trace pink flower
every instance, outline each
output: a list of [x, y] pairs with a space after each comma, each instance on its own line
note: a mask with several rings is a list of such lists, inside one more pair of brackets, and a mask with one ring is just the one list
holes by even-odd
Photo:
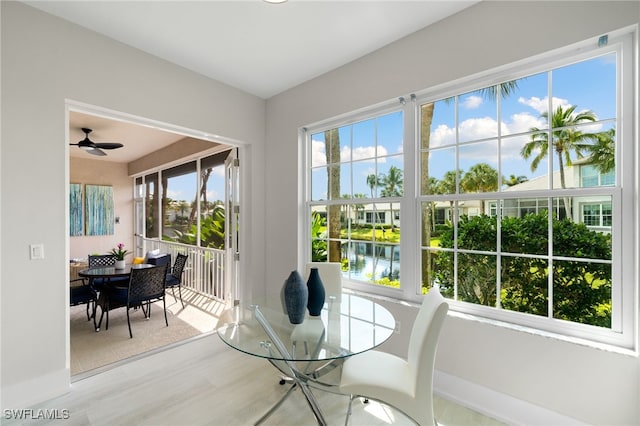
[[128, 250], [124, 250], [124, 244], [122, 243], [118, 243], [117, 248], [111, 249], [111, 253], [115, 255], [117, 260], [124, 260], [124, 257], [129, 253]]

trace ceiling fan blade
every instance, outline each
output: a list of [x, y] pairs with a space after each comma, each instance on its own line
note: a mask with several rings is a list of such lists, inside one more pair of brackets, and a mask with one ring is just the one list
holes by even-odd
[[94, 155], [101, 156], [106, 156], [107, 154], [103, 151], [100, 149], [96, 147], [89, 149], [85, 149], [87, 153]]
[[96, 148], [105, 149], [111, 150], [109, 149], [115, 149], [123, 147], [123, 144], [119, 143], [94, 143], [94, 147]]
[[89, 135], [93, 129], [85, 128], [80, 129], [85, 133], [85, 138], [77, 143], [73, 144], [71, 143], [68, 145], [74, 145], [86, 151], [90, 154], [98, 156], [106, 156], [107, 154], [101, 150], [104, 149], [109, 150], [123, 147], [123, 144], [114, 142], [107, 142], [95, 143], [89, 139]]

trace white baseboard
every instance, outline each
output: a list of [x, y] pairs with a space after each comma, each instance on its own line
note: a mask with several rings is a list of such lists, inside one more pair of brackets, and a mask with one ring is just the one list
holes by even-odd
[[443, 372], [435, 370], [434, 375], [434, 394], [492, 418], [510, 425], [525, 425], [529, 426], [542, 425], [572, 426], [586, 424], [578, 420], [496, 391]]
[[2, 386], [1, 397], [0, 403], [2, 410], [11, 409], [26, 409], [40, 403], [59, 396], [68, 392], [70, 388], [70, 373], [69, 369], [63, 369], [36, 378], [31, 380], [8, 386]]

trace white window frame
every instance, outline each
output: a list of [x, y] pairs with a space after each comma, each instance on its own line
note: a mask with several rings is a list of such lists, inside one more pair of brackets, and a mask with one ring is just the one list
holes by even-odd
[[[633, 148], [637, 145], [637, 116], [634, 112], [637, 104], [637, 89], [634, 79], [636, 74], [634, 52], [635, 34], [622, 31], [618, 34], [609, 34], [609, 44], [603, 47], [598, 47], [598, 39], [593, 39], [498, 70], [430, 92], [417, 98], [418, 105], [469, 92], [504, 81], [513, 80], [529, 75], [554, 69], [607, 53], [616, 52], [620, 60], [618, 71], [618, 99], [616, 123], [616, 185], [593, 189], [594, 194], [611, 196], [614, 215], [612, 232], [615, 244], [612, 248], [612, 304], [613, 308], [611, 329], [539, 317], [462, 302], [451, 301], [452, 309], [464, 313], [569, 337], [627, 349], [637, 350], [636, 333], [637, 291], [638, 273], [637, 260], [632, 260], [633, 255], [637, 256], [638, 239], [638, 200], [635, 196], [638, 185], [638, 150]], [[523, 198], [554, 195], [552, 191], [541, 191], [535, 194], [530, 191], [514, 192], [509, 192], [509, 197]], [[474, 193], [473, 198], [495, 199], [495, 193], [486, 195]], [[569, 196], [580, 195], [580, 188], [566, 191]], [[469, 198], [463, 194], [460, 199]], [[626, 225], [623, 233], [622, 223]]]
[[[608, 228], [612, 226], [604, 224], [605, 220], [605, 216], [604, 209], [607, 205], [611, 209], [611, 203], [604, 201], [586, 201], [580, 203], [580, 210], [581, 222], [586, 224], [585, 225], [590, 228], [601, 228], [605, 229]], [[586, 223], [585, 218], [585, 212], [584, 210], [586, 206], [597, 206], [598, 211], [598, 215], [596, 216], [598, 220], [598, 224], [590, 224]]]
[[[618, 100], [616, 122], [616, 186], [596, 188], [593, 193], [612, 197], [613, 223], [611, 230], [615, 242], [612, 248], [612, 302], [613, 308], [611, 329], [546, 318], [450, 300], [451, 310], [500, 325], [521, 329], [596, 346], [600, 345], [621, 350], [637, 351], [638, 284], [639, 280], [638, 258], [640, 226], [638, 193], [640, 169], [638, 142], [637, 32], [632, 28], [609, 33], [607, 46], [598, 46], [598, 37], [586, 41], [437, 87], [409, 96], [416, 102], [405, 102], [404, 175], [405, 188], [401, 203], [403, 231], [401, 241], [401, 289], [394, 291], [381, 286], [366, 285], [345, 281], [345, 287], [403, 300], [420, 301], [420, 232], [419, 159], [418, 111], [419, 105], [480, 89], [494, 84], [557, 68], [598, 55], [616, 51], [620, 60], [618, 71]], [[349, 114], [302, 129], [304, 159], [305, 201], [301, 217], [305, 231], [306, 261], [310, 255], [310, 176], [310, 134], [380, 115], [398, 103], [390, 102], [384, 105]], [[509, 192], [509, 198], [527, 198], [548, 197], [553, 191]], [[473, 199], [495, 200], [495, 194], [473, 193]], [[580, 188], [566, 190], [569, 195], [580, 195]], [[374, 198], [373, 202], [387, 202]]]
[[[344, 200], [311, 201], [311, 195], [312, 191], [311, 184], [312, 153], [310, 147], [312, 135], [321, 132], [378, 117], [397, 111], [402, 111], [404, 119], [403, 162], [404, 189], [402, 197], [380, 197], [361, 199], [353, 199], [352, 204], [386, 205], [390, 202], [399, 203], [403, 221], [415, 222], [413, 215], [413, 195], [415, 191], [415, 185], [413, 181], [415, 162], [407, 160], [407, 152], [413, 151], [414, 128], [415, 116], [413, 103], [401, 98], [379, 104], [363, 110], [304, 127], [299, 132], [303, 145], [303, 154], [304, 204], [301, 214], [303, 225], [305, 241], [303, 264], [311, 260], [310, 218], [313, 207], [319, 205], [344, 204]], [[402, 300], [415, 299], [415, 290], [413, 286], [405, 283], [415, 282], [415, 264], [401, 260], [401, 288], [396, 288], [343, 278], [343, 285], [348, 288], [359, 291], [386, 296]], [[416, 243], [411, 233], [402, 233], [400, 241], [400, 253], [411, 253]], [[365, 221], [368, 213], [363, 212]], [[402, 255], [401, 259], [412, 257]]]

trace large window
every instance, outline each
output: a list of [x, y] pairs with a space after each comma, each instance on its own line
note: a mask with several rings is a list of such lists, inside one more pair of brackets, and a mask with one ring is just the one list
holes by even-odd
[[221, 249], [225, 249], [225, 160], [230, 152], [225, 151], [157, 171], [143, 176], [135, 177], [137, 229], [144, 229], [146, 238], [160, 238], [164, 240], [205, 247]]
[[399, 221], [401, 207], [399, 201], [404, 194], [403, 117], [402, 111], [392, 111], [353, 123], [309, 133], [310, 173], [310, 186], [311, 260], [341, 262], [345, 277], [376, 285], [399, 286], [400, 274], [400, 247], [401, 225]]
[[162, 181], [162, 214], [163, 220], [162, 233], [163, 239], [169, 240], [181, 237], [190, 231], [190, 227], [195, 223], [197, 209], [195, 201], [196, 197], [198, 180], [197, 173], [197, 165], [195, 161], [191, 161], [186, 163], [166, 169], [161, 171]]
[[[419, 104], [420, 122], [424, 123], [420, 147], [421, 202], [423, 211], [422, 274], [424, 288], [437, 283], [446, 296], [462, 302], [607, 328], [612, 328], [613, 268], [612, 250], [620, 236], [596, 229], [618, 217], [609, 203], [606, 212], [588, 201], [603, 194], [613, 197], [618, 187], [612, 178], [604, 188], [598, 177], [604, 173], [615, 176], [618, 115], [616, 93], [618, 52], [612, 51], [588, 58], [452, 96]], [[431, 206], [443, 198], [452, 206], [453, 218], [439, 229], [431, 228]], [[589, 163], [582, 167], [582, 181], [574, 178], [581, 167], [575, 163]], [[584, 179], [587, 170], [594, 170], [595, 179]]]
[[633, 99], [620, 93], [634, 93], [631, 37], [627, 36], [600, 47], [595, 41], [544, 58], [453, 84], [449, 87], [413, 96], [412, 111], [401, 105], [395, 111], [350, 117], [348, 124], [310, 126], [307, 134], [310, 259], [342, 262], [344, 276], [354, 283], [368, 281], [370, 291], [393, 288], [401, 298], [413, 298], [436, 285], [459, 311], [628, 347], [633, 347], [636, 262], [624, 261], [626, 253], [633, 254], [637, 239], [637, 200], [633, 198], [638, 156], [634, 146]]

